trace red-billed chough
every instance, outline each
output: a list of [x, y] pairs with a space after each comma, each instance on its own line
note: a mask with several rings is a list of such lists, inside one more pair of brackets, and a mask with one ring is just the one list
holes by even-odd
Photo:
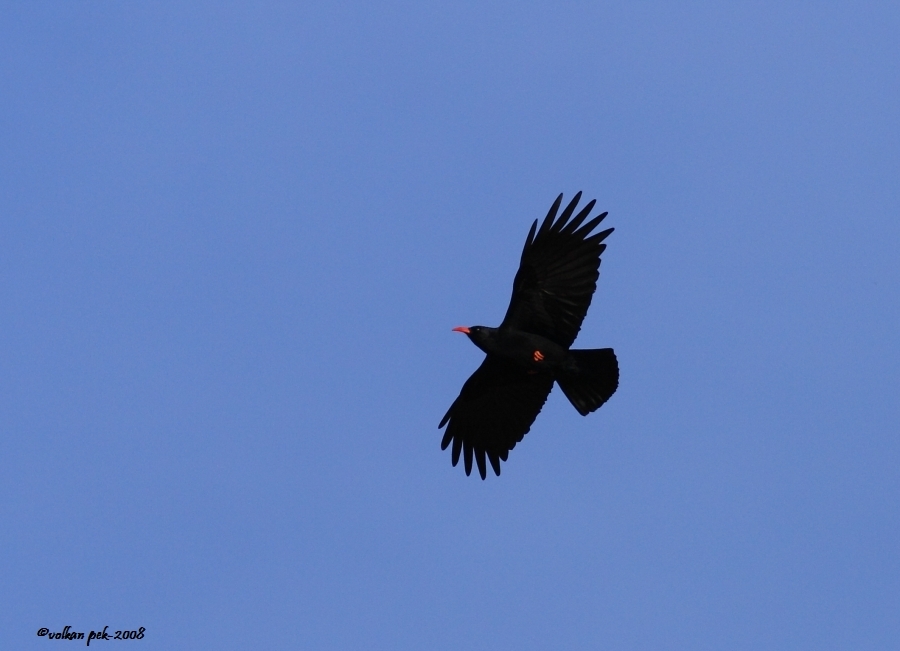
[[439, 428], [447, 427], [441, 446], [445, 450], [452, 442], [452, 464], [456, 467], [462, 451], [467, 475], [471, 474], [473, 457], [483, 480], [486, 476], [486, 457], [496, 475], [500, 475], [500, 460], [506, 461], [509, 453], [529, 430], [556, 381], [579, 414], [586, 415], [596, 410], [610, 398], [618, 386], [619, 369], [613, 349], [570, 350], [589, 307], [599, 274], [600, 256], [607, 246], [602, 242], [614, 229], [590, 234], [606, 216], [605, 212], [583, 224], [595, 205], [593, 199], [572, 219], [581, 195], [579, 191], [557, 219], [562, 193], [556, 200], [539, 228], [536, 219], [528, 235], [514, 281], [511, 301], [504, 319], [498, 328], [479, 326], [453, 328], [465, 334], [487, 355], [481, 365], [465, 383], [459, 395], [441, 421]]

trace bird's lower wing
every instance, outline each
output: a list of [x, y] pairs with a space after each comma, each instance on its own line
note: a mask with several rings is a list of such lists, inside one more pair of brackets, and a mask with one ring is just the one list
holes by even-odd
[[500, 475], [500, 460], [506, 461], [509, 452], [526, 434], [542, 408], [553, 386], [554, 378], [545, 374], [533, 374], [489, 355], [466, 382], [458, 396], [440, 423], [439, 428], [448, 425], [441, 445], [444, 450], [452, 443], [452, 462], [455, 467], [463, 451], [466, 474], [471, 474], [473, 455], [483, 480], [486, 475], [486, 456], [496, 475]]

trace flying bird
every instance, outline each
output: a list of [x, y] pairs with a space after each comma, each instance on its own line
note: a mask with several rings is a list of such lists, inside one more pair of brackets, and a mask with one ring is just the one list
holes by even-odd
[[596, 410], [612, 396], [618, 387], [619, 369], [613, 348], [570, 350], [589, 308], [599, 275], [600, 257], [606, 246], [603, 241], [614, 229], [591, 233], [609, 213], [604, 212], [585, 223], [596, 202], [592, 200], [572, 218], [581, 196], [579, 191], [557, 218], [563, 195], [558, 196], [539, 228], [536, 219], [526, 239], [507, 312], [499, 327], [473, 326], [452, 328], [465, 334], [487, 357], [464, 384], [460, 393], [439, 424], [439, 429], [447, 426], [441, 445], [443, 451], [452, 443], [452, 465], [456, 466], [463, 453], [466, 474], [471, 475], [473, 457], [483, 480], [486, 476], [486, 458], [496, 475], [500, 475], [500, 461], [507, 461], [508, 454], [530, 429], [556, 382], [573, 405], [583, 417]]

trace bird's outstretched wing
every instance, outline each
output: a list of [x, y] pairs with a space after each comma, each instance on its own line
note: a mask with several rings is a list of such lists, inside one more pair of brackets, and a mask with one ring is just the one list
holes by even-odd
[[581, 226], [595, 205], [595, 201], [591, 201], [570, 221], [581, 196], [580, 191], [555, 220], [562, 199], [561, 193], [538, 229], [538, 220], [532, 225], [522, 253], [519, 269], [515, 277], [511, 301], [501, 327], [524, 331], [542, 336], [566, 348], [574, 342], [591, 302], [599, 272], [600, 256], [607, 246], [601, 242], [614, 230], [611, 228], [591, 236], [591, 231], [607, 216], [605, 212]]
[[508, 454], [529, 430], [551, 391], [554, 380], [549, 374], [532, 374], [489, 354], [480, 366], [465, 383], [460, 393], [440, 423], [439, 428], [447, 427], [441, 446], [444, 450], [452, 443], [452, 464], [456, 467], [462, 450], [464, 456], [466, 475], [471, 474], [473, 455], [483, 480], [486, 476], [486, 456], [496, 475], [500, 476], [500, 460], [507, 461]]

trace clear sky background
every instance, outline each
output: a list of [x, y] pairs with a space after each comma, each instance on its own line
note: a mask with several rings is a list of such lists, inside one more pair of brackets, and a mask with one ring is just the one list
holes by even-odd
[[[898, 649], [900, 625], [900, 5], [885, 3], [456, 2], [163, 3], [9, 2], [0, 17], [0, 649], [49, 648], [36, 630], [147, 629], [142, 642], [104, 642], [103, 649], [810, 649]], [[579, 347], [615, 347], [621, 366], [620, 389], [599, 412], [582, 419], [557, 390], [498, 478], [467, 477], [439, 447], [437, 423], [483, 355], [452, 327], [501, 321], [525, 236], [559, 192], [595, 198], [614, 228]]]

